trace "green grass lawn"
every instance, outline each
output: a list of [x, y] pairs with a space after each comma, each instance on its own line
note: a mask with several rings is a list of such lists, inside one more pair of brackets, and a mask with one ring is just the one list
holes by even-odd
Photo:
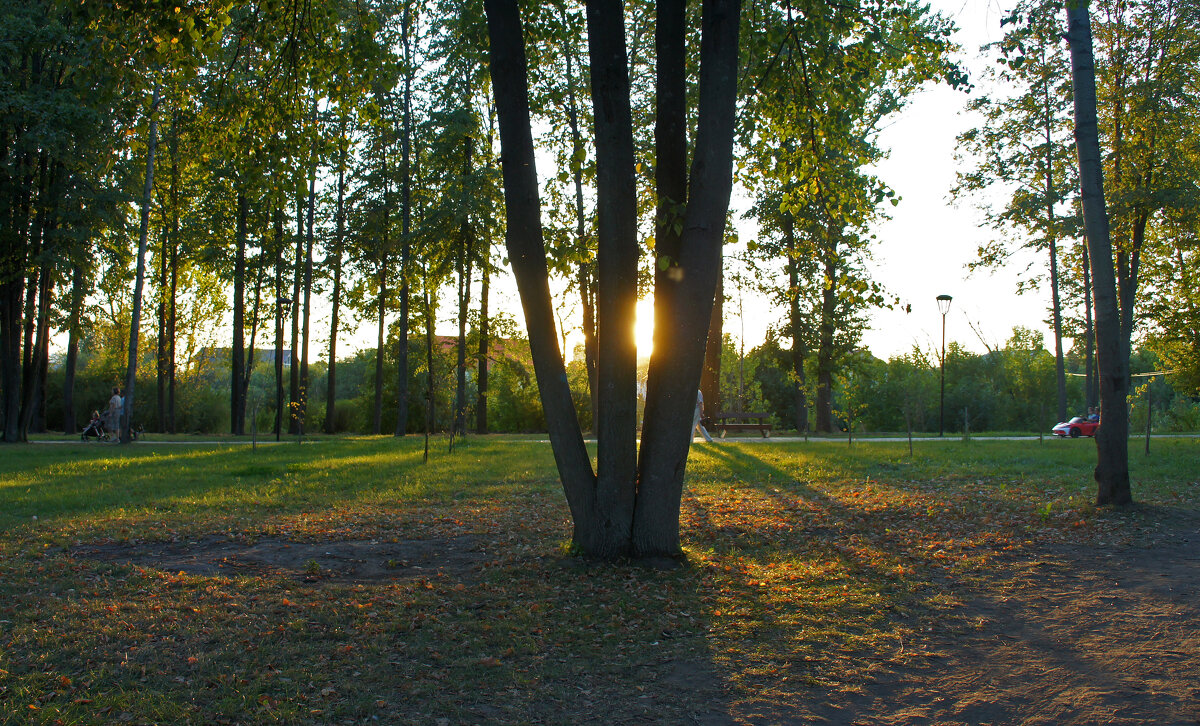
[[[386, 437], [265, 446], [11, 446], [0, 450], [0, 723], [341, 723], [377, 719], [386, 723], [574, 723], [603, 711], [614, 720], [686, 721], [718, 698], [724, 703], [804, 698], [815, 687], [851, 684], [869, 675], [871, 654], [954, 612], [955, 596], [946, 579], [969, 584], [996, 558], [1042, 542], [1134, 542], [1161, 518], [1200, 509], [1200, 444], [1194, 439], [1156, 440], [1149, 458], [1132, 441], [1133, 510], [1098, 510], [1092, 507], [1094, 446], [1090, 441], [958, 442], [919, 447], [911, 458], [904, 443], [846, 446], [844, 441], [694, 445], [682, 513], [688, 567], [670, 571], [582, 563], [565, 556], [570, 524], [548, 444], [521, 438], [469, 437], [450, 454], [441, 438], [424, 464], [420, 437]], [[336, 545], [349, 542], [372, 548], [434, 542], [467, 558], [420, 570], [388, 560], [396, 575], [357, 581], [331, 578], [316, 557], [299, 569], [227, 568], [204, 575], [155, 562], [154, 551], [182, 555], [216, 547]]]

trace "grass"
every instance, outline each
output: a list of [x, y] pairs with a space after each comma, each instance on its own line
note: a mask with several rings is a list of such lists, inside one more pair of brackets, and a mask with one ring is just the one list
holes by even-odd
[[[16, 446], [0, 460], [0, 723], [342, 723], [376, 719], [392, 723], [577, 723], [591, 719], [679, 721], [760, 701], [783, 703], [812, 696], [814, 686], [849, 688], [869, 677], [881, 654], [901, 652], [930, 621], [952, 617], [958, 584], [970, 583], [1007, 552], [1052, 541], [1137, 541], [1162, 518], [1200, 506], [1200, 447], [1193, 438], [1156, 441], [1150, 458], [1130, 444], [1136, 507], [1122, 512], [1092, 507], [1094, 446], [1082, 441], [944, 443], [909, 454], [904, 443], [848, 447], [842, 442], [696, 444], [681, 516], [689, 566], [672, 572], [584, 563], [565, 557], [570, 522], [546, 443], [474, 436], [448, 454], [442, 440], [424, 465], [420, 438], [329, 439], [301, 446]], [[312, 558], [293, 571], [192, 574], [135, 557], [90, 558], [85, 551], [188, 550], [216, 540], [250, 548], [259, 542], [466, 542], [478, 565], [360, 583], [323, 581], [324, 565]]]

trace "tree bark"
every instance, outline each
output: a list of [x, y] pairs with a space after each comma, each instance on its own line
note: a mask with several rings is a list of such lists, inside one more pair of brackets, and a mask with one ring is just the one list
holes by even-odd
[[81, 332], [81, 322], [86, 280], [82, 264], [76, 263], [73, 268], [72, 279], [71, 302], [68, 323], [68, 341], [63, 388], [64, 433], [73, 434], [79, 431], [74, 399], [76, 377], [78, 364], [79, 343]]
[[275, 385], [275, 410], [274, 432], [276, 441], [281, 440], [285, 410], [285, 404], [283, 378], [284, 339], [284, 306], [291, 304], [284, 296], [284, 280], [283, 276], [284, 264], [284, 231], [283, 210], [276, 207], [274, 211], [275, 289], [275, 356], [274, 363]]
[[233, 328], [232, 335], [230, 388], [231, 394], [231, 433], [237, 435], [244, 434], [245, 404], [242, 394], [242, 384], [245, 368], [244, 328], [245, 324], [245, 260], [249, 202], [243, 190], [239, 189], [237, 196], [237, 212], [233, 288]]
[[1055, 368], [1057, 399], [1057, 415], [1059, 421], [1067, 421], [1068, 404], [1067, 399], [1065, 364], [1062, 337], [1062, 319], [1060, 299], [1058, 262], [1058, 227], [1054, 207], [1056, 190], [1053, 175], [1053, 152], [1055, 147], [1052, 137], [1052, 128], [1053, 114], [1048, 82], [1043, 87], [1043, 100], [1046, 123], [1044, 128], [1045, 142], [1045, 152], [1046, 220], [1050, 261], [1051, 290], [1052, 298], [1052, 320], [1055, 343]]
[[593, 538], [590, 531], [591, 501], [595, 478], [579, 425], [558, 343], [553, 305], [549, 288], [529, 107], [527, 67], [522, 28], [516, 0], [484, 0], [490, 43], [490, 69], [500, 131], [506, 218], [506, 245], [525, 315], [534, 367], [556, 464], [574, 524], [573, 541], [582, 546]]
[[398, 336], [397, 345], [397, 415], [394, 436], [404, 436], [407, 430], [409, 387], [409, 353], [411, 240], [412, 197], [411, 191], [412, 170], [412, 127], [411, 86], [415, 72], [411, 44], [411, 7], [406, 3], [401, 17], [402, 29], [402, 45], [405, 64], [401, 137], [402, 174], [401, 179], [401, 245]]
[[[679, 511], [687, 457], [692, 437], [691, 426], [715, 291], [721, 273], [720, 262], [733, 175], [732, 152], [736, 105], [740, 0], [705, 0], [702, 11], [697, 135], [690, 171], [678, 277], [667, 276], [662, 290], [669, 309], [655, 320], [669, 319], [668, 334], [657, 338], [649, 369], [647, 407], [639, 465], [639, 487], [634, 521], [633, 548], [637, 556], [680, 556]], [[659, 23], [665, 12], [673, 18], [684, 18], [682, 1], [659, 0]], [[671, 33], [683, 34], [683, 22], [671, 23]], [[674, 78], [671, 83], [678, 93], [683, 87], [684, 78]], [[656, 308], [661, 303], [656, 283]], [[660, 351], [658, 340], [666, 344]]]
[[160, 101], [160, 87], [155, 83], [149, 115], [146, 174], [140, 216], [140, 226], [132, 309], [128, 358], [122, 417], [120, 441], [125, 444], [132, 442], [132, 417], [134, 409], [138, 346], [142, 291], [145, 273], [145, 261], [148, 239], [150, 206], [152, 201], [154, 165], [157, 142], [157, 112]]
[[[596, 413], [597, 459], [597, 481], [593, 504], [597, 527], [586, 549], [599, 557], [610, 558], [625, 555], [630, 551], [636, 488], [637, 353], [633, 325], [636, 316], [638, 260], [636, 179], [623, 3], [619, 0], [596, 0], [586, 3], [597, 164], [597, 337], [598, 343], [597, 374], [600, 405]], [[660, 14], [658, 27], [668, 24]], [[661, 53], [658, 62], [666, 62]]]
[[339, 161], [335, 218], [335, 235], [332, 265], [333, 271], [333, 287], [331, 295], [331, 312], [324, 433], [333, 434], [336, 430], [337, 356], [337, 345], [342, 287], [341, 282], [341, 272], [345, 235], [345, 178], [348, 140], [343, 139], [343, 144]]
[[1102, 423], [1096, 433], [1097, 463], [1094, 473], [1097, 484], [1097, 505], [1126, 505], [1132, 503], [1128, 470], [1128, 410], [1126, 402], [1130, 382], [1128, 348], [1124, 343], [1104, 194], [1102, 162], [1097, 124], [1094, 59], [1088, 2], [1067, 6], [1067, 36], [1070, 48], [1075, 112], [1075, 130], [1084, 218], [1091, 266], [1096, 322], [1097, 345]]
[[488, 412], [488, 358], [491, 346], [491, 335], [489, 321], [489, 297], [491, 262], [490, 255], [491, 246], [490, 229], [484, 228], [483, 233], [484, 240], [482, 256], [479, 325], [479, 339], [476, 360], [477, 380], [476, 430], [477, 434], [486, 434], [488, 430], [487, 418]]
[[372, 434], [379, 435], [382, 431], [382, 412], [384, 356], [387, 277], [387, 258], [386, 254], [381, 258], [378, 275], [377, 324], [377, 343], [376, 350]]
[[791, 364], [793, 376], [795, 419], [797, 431], [806, 435], [809, 428], [808, 405], [805, 365], [807, 350], [803, 335], [800, 296], [799, 252], [795, 232], [794, 220], [790, 214], [785, 216], [783, 225], [787, 252], [787, 264], [789, 283], [789, 319], [792, 336]]
[[[314, 158], [309, 174], [307, 213], [307, 224], [304, 263], [302, 336], [301, 343], [299, 419], [302, 431], [307, 417], [307, 405], [310, 387], [309, 372], [309, 348], [311, 325], [313, 265], [316, 163]], [[316, 112], [316, 107], [314, 102], [314, 117]]]
[[293, 265], [292, 295], [289, 306], [291, 321], [290, 339], [288, 429], [290, 434], [300, 434], [302, 420], [298, 415], [301, 398], [300, 381], [300, 373], [297, 359], [300, 340], [300, 318], [305, 234], [304, 236], [304, 193], [298, 193], [296, 207], [296, 234], [295, 257]]

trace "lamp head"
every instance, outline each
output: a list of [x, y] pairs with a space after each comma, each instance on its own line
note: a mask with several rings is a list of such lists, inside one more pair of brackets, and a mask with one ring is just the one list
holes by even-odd
[[941, 294], [943, 295], [938, 295], [936, 299], [940, 313], [944, 316], [948, 313], [952, 299], [951, 295]]

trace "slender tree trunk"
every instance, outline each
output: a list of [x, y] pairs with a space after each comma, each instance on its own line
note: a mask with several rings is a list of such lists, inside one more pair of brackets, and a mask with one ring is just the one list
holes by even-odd
[[832, 396], [834, 360], [833, 342], [835, 327], [834, 318], [838, 292], [836, 284], [837, 272], [834, 261], [836, 254], [831, 251], [824, 265], [824, 271], [826, 283], [822, 292], [821, 318], [819, 322], [817, 360], [816, 429], [822, 433], [831, 433], [833, 429]]
[[160, 101], [160, 88], [156, 82], [149, 112], [149, 124], [146, 172], [140, 216], [140, 228], [131, 319], [127, 372], [126, 377], [120, 439], [121, 443], [130, 443], [132, 439], [132, 418], [134, 409], [139, 329], [141, 312], [142, 292], [145, 273], [145, 256], [147, 251], [150, 207], [152, 202], [154, 165], [157, 142], [157, 112]]
[[803, 335], [800, 296], [799, 253], [795, 232], [794, 219], [788, 214], [783, 222], [788, 255], [787, 264], [789, 284], [789, 319], [792, 335], [791, 363], [792, 367], [795, 415], [795, 423], [798, 431], [806, 435], [809, 428], [808, 411], [808, 402], [805, 365], [807, 350]]
[[171, 240], [166, 218], [164, 221], [161, 242], [158, 258], [158, 277], [156, 286], [158, 295], [157, 308], [157, 335], [155, 376], [156, 390], [156, 422], [160, 432], [166, 432], [166, 399], [167, 335], [166, 324], [167, 312], [168, 262], [168, 248]]
[[491, 262], [490, 257], [491, 244], [490, 230], [484, 229], [484, 249], [482, 254], [479, 326], [479, 341], [476, 360], [477, 380], [476, 430], [479, 435], [488, 433], [487, 415], [488, 411], [488, 358], [491, 345], [491, 337], [489, 321], [489, 298]]
[[332, 263], [333, 273], [333, 287], [331, 297], [331, 314], [324, 431], [328, 434], [336, 433], [337, 352], [337, 339], [338, 335], [341, 297], [341, 271], [345, 234], [345, 179], [347, 147], [343, 145], [339, 164], [337, 190], [337, 204], [335, 214], [335, 229], [334, 252]]
[[79, 342], [81, 331], [81, 322], [86, 280], [83, 266], [77, 263], [74, 267], [72, 277], [71, 303], [68, 322], [68, 342], [63, 389], [64, 434], [73, 434], [79, 431], [74, 399], [75, 385], [78, 363]]
[[260, 256], [260, 262], [256, 276], [254, 291], [254, 300], [251, 311], [249, 345], [247, 350], [240, 395], [243, 411], [243, 422], [247, 413], [249, 386], [251, 381], [256, 360], [256, 351], [257, 337], [261, 315], [261, 297], [266, 268]]
[[377, 339], [375, 369], [373, 420], [372, 427], [372, 434], [379, 435], [382, 431], [382, 412], [385, 328], [387, 276], [387, 258], [386, 253], [381, 260], [378, 275], [378, 282], [379, 288], [377, 310]]
[[1098, 404], [1098, 398], [1094, 356], [1095, 344], [1090, 266], [1085, 237], [1085, 244], [1083, 251], [1084, 296], [1085, 310], [1085, 384], [1086, 404], [1089, 409], [1095, 408]]
[[245, 334], [245, 260], [249, 202], [244, 192], [240, 188], [237, 197], [236, 247], [234, 264], [233, 293], [233, 324], [230, 389], [231, 393], [231, 433], [237, 435], [244, 434], [245, 406], [242, 396], [242, 380], [244, 376], [245, 360], [244, 338]]
[[[168, 349], [167, 372], [167, 404], [166, 431], [172, 434], [176, 433], [175, 410], [177, 344], [176, 339], [177, 313], [177, 303], [180, 239], [179, 230], [180, 226], [179, 207], [179, 174], [177, 157], [173, 155], [171, 170], [171, 197], [172, 219], [170, 257], [170, 288], [168, 302], [167, 327]], [[177, 142], [178, 133], [177, 126], [173, 133]]]
[[283, 275], [284, 263], [284, 226], [282, 209], [276, 208], [274, 212], [275, 265], [275, 357], [274, 362], [275, 384], [275, 410], [274, 433], [277, 442], [281, 439], [285, 409], [283, 377], [284, 339], [284, 306], [291, 304], [284, 296], [284, 279]]
[[434, 348], [435, 344], [434, 327], [436, 303], [436, 295], [430, 292], [431, 283], [426, 265], [423, 284], [425, 315], [426, 369], [427, 376], [426, 395], [425, 437], [425, 460], [428, 460], [429, 438], [436, 428], [436, 384]]
[[1060, 298], [1058, 259], [1058, 227], [1054, 207], [1056, 192], [1053, 175], [1053, 155], [1055, 147], [1052, 137], [1053, 112], [1048, 83], [1043, 85], [1043, 102], [1046, 124], [1044, 128], [1045, 148], [1044, 172], [1046, 191], [1046, 221], [1049, 246], [1052, 305], [1052, 319], [1055, 342], [1055, 365], [1057, 400], [1057, 415], [1059, 421], [1066, 421], [1068, 408], [1065, 365], [1062, 338], [1062, 319]]
[[[474, 232], [469, 213], [467, 213], [460, 229], [461, 247], [458, 262], [458, 337], [456, 347], [456, 387], [452, 434], [460, 436], [465, 435], [466, 427], [466, 354], [467, 342], [466, 338], [469, 309], [474, 241]], [[473, 140], [469, 137], [465, 140], [464, 160], [462, 176], [464, 203], [465, 208], [466, 196], [469, 192], [467, 185], [472, 173], [473, 157]]]
[[580, 259], [577, 266], [577, 283], [581, 300], [583, 324], [585, 368], [587, 374], [592, 417], [592, 431], [596, 430], [597, 413], [599, 406], [599, 386], [597, 376], [597, 356], [594, 263], [588, 260], [583, 181], [583, 165], [586, 151], [581, 131], [575, 88], [574, 56], [568, 44], [564, 44], [564, 55], [566, 66], [567, 118], [572, 144], [571, 170], [575, 193], [574, 198], [576, 252]]
[[402, 436], [406, 434], [408, 418], [409, 379], [410, 278], [411, 256], [411, 226], [412, 206], [411, 183], [413, 172], [411, 163], [412, 149], [411, 143], [412, 129], [411, 87], [414, 70], [411, 43], [411, 7], [406, 3], [402, 15], [402, 45], [405, 63], [401, 136], [402, 173], [401, 182], [401, 245], [398, 336], [397, 345], [397, 415], [394, 436]]
[[1081, 2], [1067, 7], [1067, 35], [1071, 54], [1075, 112], [1075, 134], [1080, 172], [1081, 194], [1091, 267], [1095, 308], [1102, 424], [1096, 432], [1097, 460], [1095, 471], [1098, 505], [1125, 505], [1132, 502], [1128, 470], [1128, 410], [1126, 402], [1130, 383], [1128, 349], [1124, 342], [1103, 187], [1103, 171], [1096, 114], [1095, 74], [1088, 3]]
[[301, 298], [303, 274], [304, 248], [304, 194], [298, 194], [296, 208], [296, 240], [292, 290], [290, 305], [291, 327], [290, 333], [289, 392], [289, 434], [300, 434], [302, 421], [298, 414], [302, 394], [300, 388], [300, 372], [297, 360], [301, 334], [300, 327]]
[[[308, 192], [306, 244], [304, 259], [303, 310], [300, 375], [300, 410], [299, 414], [301, 425], [307, 420], [307, 405], [310, 387], [309, 372], [309, 347], [311, 326], [313, 264], [316, 161], [310, 169]], [[314, 116], [317, 109], [314, 104]]]

